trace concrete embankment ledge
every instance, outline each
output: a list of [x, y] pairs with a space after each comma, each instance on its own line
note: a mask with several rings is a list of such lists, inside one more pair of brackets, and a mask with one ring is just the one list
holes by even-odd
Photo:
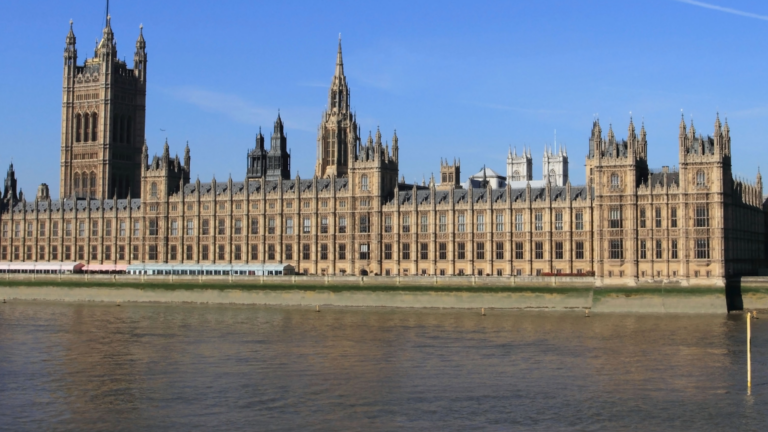
[[60, 301], [208, 303], [311, 306], [318, 305], [351, 307], [469, 308], [528, 309], [551, 310], [590, 309], [596, 312], [624, 312], [725, 313], [731, 310], [768, 308], [768, 278], [740, 278], [724, 287], [716, 284], [646, 283], [612, 286], [594, 278], [562, 277], [334, 277], [313, 276], [240, 278], [221, 276], [206, 277], [99, 275], [6, 275], [0, 282], [0, 297], [10, 300], [39, 300]]

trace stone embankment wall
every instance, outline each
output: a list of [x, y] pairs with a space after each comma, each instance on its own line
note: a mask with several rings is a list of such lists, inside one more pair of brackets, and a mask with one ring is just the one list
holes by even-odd
[[277, 276], [273, 277], [203, 276], [56, 275], [6, 275], [0, 279], [0, 297], [12, 300], [88, 301], [115, 302], [175, 302], [311, 306], [372, 307], [392, 307], [483, 308], [555, 310], [590, 309], [595, 312], [668, 312], [723, 313], [732, 310], [768, 308], [768, 277], [741, 278], [724, 287], [717, 279], [708, 286], [702, 283], [660, 282], [638, 282], [632, 287], [622, 283], [612, 286], [590, 277], [368, 277]]

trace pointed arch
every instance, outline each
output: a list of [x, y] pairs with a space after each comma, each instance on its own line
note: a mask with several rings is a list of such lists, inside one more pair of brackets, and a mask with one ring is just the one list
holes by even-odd
[[96, 197], [96, 190], [97, 178], [96, 173], [92, 171], [90, 174], [90, 185], [89, 183], [90, 188], [90, 192], [89, 192], [91, 197]]
[[79, 195], [81, 182], [81, 178], [80, 174], [76, 172], [73, 177], [73, 191], [75, 195]]

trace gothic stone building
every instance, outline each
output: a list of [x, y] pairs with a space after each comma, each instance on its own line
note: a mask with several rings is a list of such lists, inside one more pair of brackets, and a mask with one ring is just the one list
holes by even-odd
[[[598, 278], [622, 280], [680, 280], [686, 283], [721, 281], [731, 275], [754, 274], [765, 264], [765, 219], [760, 175], [755, 184], [734, 180], [731, 170], [730, 127], [716, 119], [713, 136], [704, 137], [681, 121], [679, 139], [679, 170], [652, 171], [648, 169], [646, 131], [629, 124], [627, 139], [618, 140], [610, 128], [606, 137], [595, 120], [589, 141], [586, 186], [546, 181], [542, 185], [518, 187], [460, 187], [458, 163], [441, 162], [441, 182], [418, 185], [398, 181], [399, 145], [396, 132], [387, 144], [379, 131], [363, 140], [355, 113], [350, 111], [350, 97], [339, 43], [335, 72], [318, 132], [315, 175], [308, 179], [290, 176], [290, 162], [281, 118], [275, 124], [269, 152], [259, 133], [243, 181], [190, 182], [190, 152], [187, 146], [183, 159], [171, 156], [167, 142], [161, 155], [150, 160], [143, 140], [146, 79], [146, 43], [140, 34], [132, 70], [118, 59], [109, 20], [94, 56], [78, 67], [73, 30], [66, 38], [62, 128], [61, 198], [52, 200], [43, 186], [34, 201], [17, 194], [14, 169], [8, 171], [0, 213], [0, 262], [75, 261], [109, 267], [134, 263], [286, 263], [308, 274], [434, 275], [534, 275], [550, 273], [595, 273]], [[527, 168], [513, 180], [530, 180]]]

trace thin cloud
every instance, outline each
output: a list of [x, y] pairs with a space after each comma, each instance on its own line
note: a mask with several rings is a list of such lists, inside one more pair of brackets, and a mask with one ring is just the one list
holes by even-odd
[[694, 0], [675, 0], [679, 2], [708, 9], [709, 9], [732, 14], [761, 20], [768, 21], [768, 16], [761, 15], [753, 13], [730, 8], [715, 5]]
[[[177, 87], [164, 90], [169, 94], [177, 99], [195, 106], [205, 111], [222, 114], [237, 122], [252, 125], [270, 125], [275, 119], [278, 112], [275, 108], [268, 108], [259, 106], [237, 95], [212, 91], [194, 87]], [[292, 121], [291, 116], [282, 115], [287, 128], [314, 132], [314, 128]], [[283, 112], [296, 111], [289, 109]]]
[[565, 113], [568, 111], [562, 110], [533, 109], [527, 108], [523, 108], [511, 106], [502, 105], [498, 104], [478, 103], [473, 103], [474, 105], [487, 108], [499, 110], [512, 111], [539, 114], [556, 114]]

